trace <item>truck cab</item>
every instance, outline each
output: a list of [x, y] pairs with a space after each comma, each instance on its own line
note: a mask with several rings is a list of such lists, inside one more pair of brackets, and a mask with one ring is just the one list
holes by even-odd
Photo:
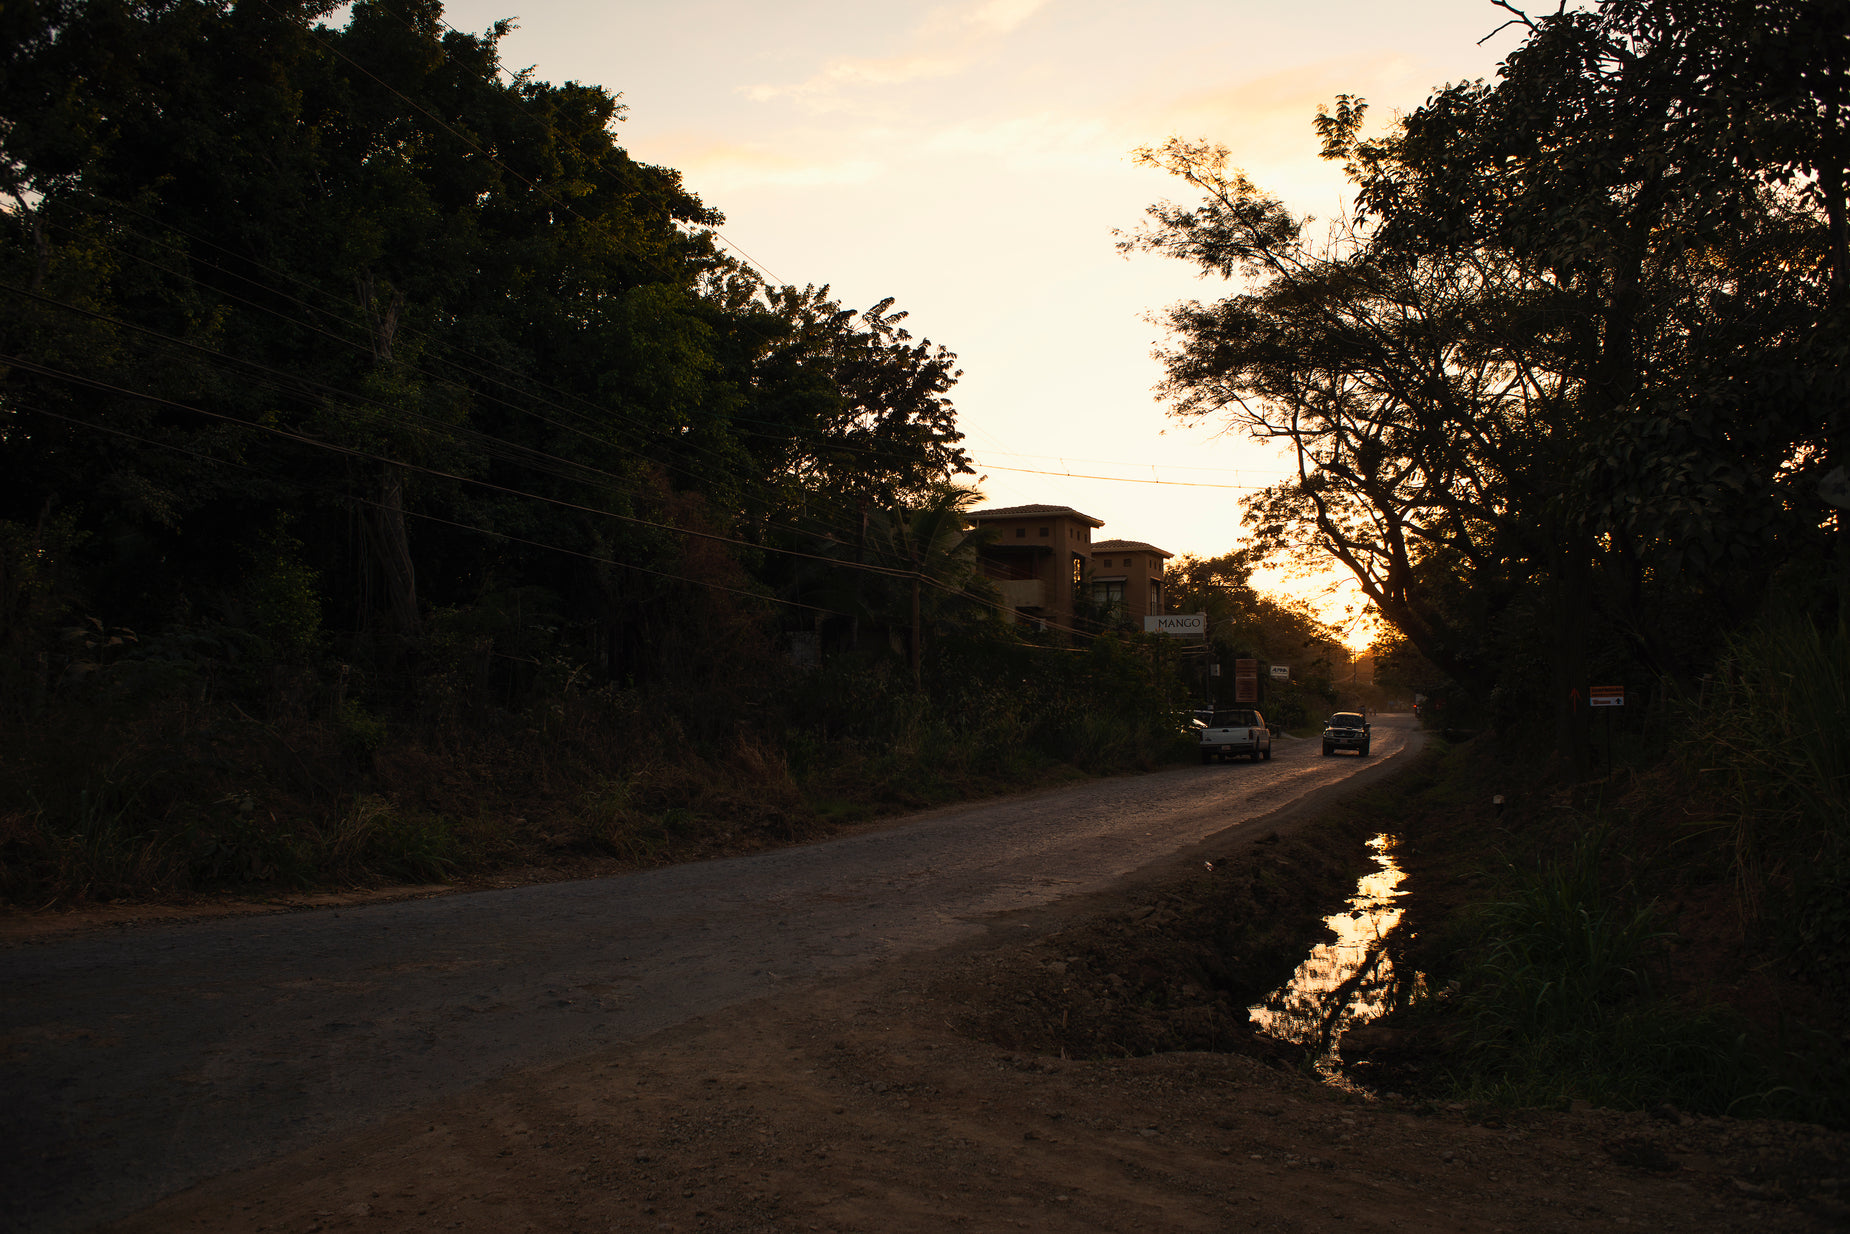
[[1354, 750], [1359, 756], [1368, 757], [1371, 733], [1369, 721], [1364, 713], [1354, 712], [1339, 712], [1331, 715], [1327, 721], [1322, 739], [1322, 751], [1325, 756], [1333, 755], [1337, 750]]

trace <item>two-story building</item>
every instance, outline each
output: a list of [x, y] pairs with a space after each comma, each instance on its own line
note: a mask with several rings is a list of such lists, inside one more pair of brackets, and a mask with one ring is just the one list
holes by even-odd
[[1106, 540], [1093, 543], [1089, 575], [1090, 594], [1094, 603], [1107, 609], [1117, 621], [1142, 626], [1142, 617], [1164, 613], [1166, 561], [1173, 555], [1148, 543], [1126, 540]]
[[1124, 540], [1092, 541], [1092, 534], [1104, 521], [1065, 506], [1029, 505], [974, 511], [970, 518], [977, 527], [990, 529], [991, 538], [978, 549], [984, 573], [997, 585], [1006, 604], [1024, 621], [1046, 623], [1057, 628], [1073, 629], [1082, 598], [1107, 611], [1112, 623], [1141, 627], [1143, 615], [1163, 612], [1165, 563], [1171, 554], [1147, 543]]
[[1103, 526], [1103, 521], [1065, 506], [1028, 505], [975, 511], [970, 517], [977, 527], [991, 530], [993, 538], [978, 549], [984, 573], [999, 586], [1004, 602], [1024, 620], [1045, 622], [1070, 629], [1075, 615], [1074, 599], [1088, 574], [1092, 530]]

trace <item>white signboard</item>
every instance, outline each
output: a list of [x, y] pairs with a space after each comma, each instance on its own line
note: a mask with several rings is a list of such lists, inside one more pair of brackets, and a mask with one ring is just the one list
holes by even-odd
[[1205, 638], [1206, 617], [1205, 613], [1189, 614], [1170, 614], [1146, 616], [1143, 621], [1145, 632], [1192, 638]]
[[1275, 680], [1279, 680], [1288, 681], [1290, 677], [1290, 671], [1288, 665], [1275, 665], [1269, 666], [1270, 677]]

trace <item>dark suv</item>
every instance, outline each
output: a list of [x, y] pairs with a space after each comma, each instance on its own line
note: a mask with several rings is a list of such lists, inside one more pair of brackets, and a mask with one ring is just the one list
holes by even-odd
[[1364, 757], [1368, 756], [1370, 745], [1370, 727], [1365, 715], [1358, 713], [1335, 713], [1327, 719], [1322, 741], [1322, 752], [1326, 757], [1341, 749], [1354, 750]]

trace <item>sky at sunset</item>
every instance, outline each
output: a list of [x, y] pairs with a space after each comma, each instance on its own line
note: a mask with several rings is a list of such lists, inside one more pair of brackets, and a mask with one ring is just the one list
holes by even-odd
[[891, 295], [913, 332], [956, 351], [964, 375], [953, 396], [989, 505], [1068, 504], [1105, 521], [1099, 536], [1148, 541], [1173, 553], [1220, 554], [1239, 543], [1241, 495], [1284, 474], [1275, 454], [1212, 426], [1174, 423], [1151, 392], [1161, 373], [1150, 353], [1161, 332], [1145, 316], [1179, 299], [1216, 297], [1226, 290], [1163, 258], [1118, 255], [1113, 232], [1136, 228], [1151, 201], [1191, 199], [1187, 185], [1133, 164], [1130, 151], [1174, 134], [1228, 145], [1233, 163], [1296, 210], [1331, 219], [1343, 210], [1340, 170], [1318, 159], [1312, 117], [1344, 91], [1370, 100], [1371, 131], [1443, 83], [1491, 75], [1519, 37], [1499, 28], [1510, 15], [1485, 0], [1330, 0], [1312, 5], [1260, 0], [979, 0], [932, 7], [857, 2], [458, 0], [445, 8], [451, 25], [478, 33], [505, 16], [520, 26], [502, 45], [502, 63], [552, 82], [585, 81], [621, 93], [629, 113], [617, 136], [637, 159], [680, 169], [690, 190], [727, 216], [721, 234], [774, 282], [828, 284], [842, 303], [861, 309]]

